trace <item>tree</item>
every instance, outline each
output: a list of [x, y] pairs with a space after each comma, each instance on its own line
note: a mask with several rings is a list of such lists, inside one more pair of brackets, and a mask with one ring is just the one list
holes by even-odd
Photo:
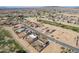
[[5, 36], [10, 37], [12, 37], [10, 33], [8, 33], [10, 32], [6, 30], [1, 28], [0, 31], [0, 40], [5, 38]]

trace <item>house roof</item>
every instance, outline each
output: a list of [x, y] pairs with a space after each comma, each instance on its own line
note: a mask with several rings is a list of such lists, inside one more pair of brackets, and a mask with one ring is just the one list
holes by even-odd
[[21, 32], [25, 29], [23, 28], [19, 28], [21, 29], [17, 29], [16, 32]]
[[28, 36], [32, 38], [33, 38], [33, 39], [37, 37], [37, 35], [32, 34]]

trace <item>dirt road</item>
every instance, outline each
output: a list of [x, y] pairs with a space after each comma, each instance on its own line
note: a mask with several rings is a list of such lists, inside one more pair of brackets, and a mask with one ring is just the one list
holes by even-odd
[[22, 39], [18, 37], [16, 33], [12, 30], [12, 27], [8, 27], [4, 26], [3, 28], [5, 28], [5, 29], [10, 31], [12, 35], [16, 42], [17, 42], [28, 52], [33, 53], [37, 53], [37, 49], [36, 51], [27, 41]]

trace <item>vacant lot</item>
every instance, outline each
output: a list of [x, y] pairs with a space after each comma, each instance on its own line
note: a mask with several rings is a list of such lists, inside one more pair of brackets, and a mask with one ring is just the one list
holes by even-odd
[[61, 23], [53, 22], [45, 20], [38, 20], [38, 21], [43, 23], [52, 25], [60, 27], [67, 29], [73, 30], [74, 31], [79, 32], [79, 27], [77, 27], [66, 25]]

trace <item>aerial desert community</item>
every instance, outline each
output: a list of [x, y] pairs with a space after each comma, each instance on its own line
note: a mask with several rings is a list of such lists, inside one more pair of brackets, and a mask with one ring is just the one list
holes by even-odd
[[0, 7], [0, 53], [79, 53], [79, 7], [73, 7], [57, 6], [50, 6], [32, 7], [28, 8], [30, 7], [20, 6], [22, 7]]

